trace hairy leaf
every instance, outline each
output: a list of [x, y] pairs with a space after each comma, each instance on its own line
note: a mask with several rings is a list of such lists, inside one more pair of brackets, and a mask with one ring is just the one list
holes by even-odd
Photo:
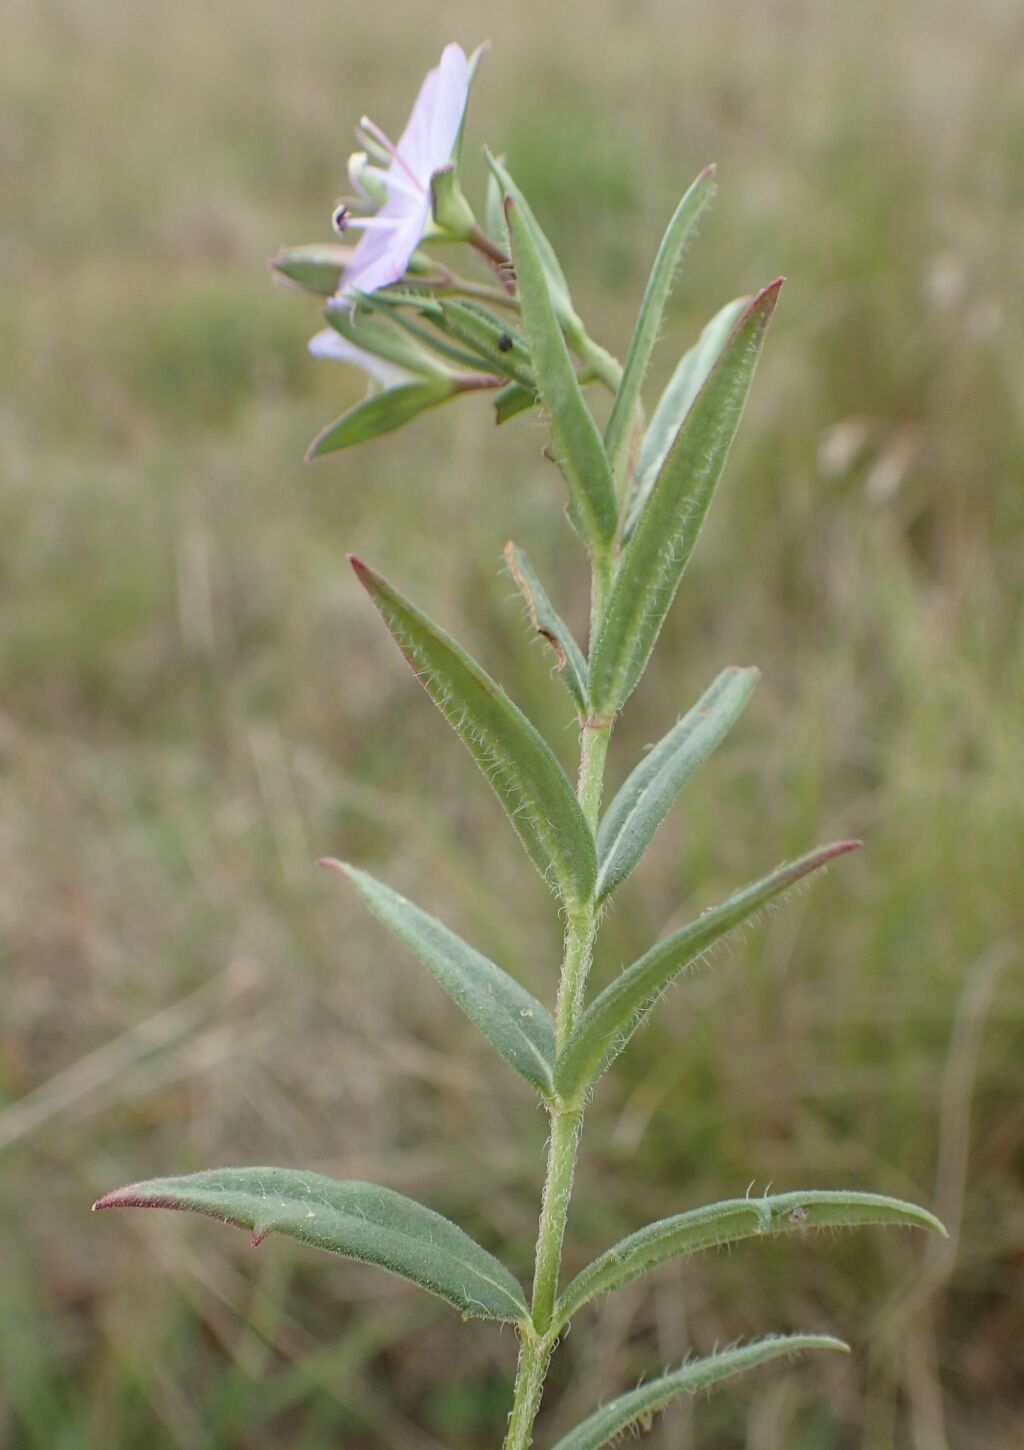
[[350, 878], [375, 916], [418, 958], [460, 1008], [476, 1024], [506, 1062], [544, 1096], [552, 1097], [555, 1050], [555, 1025], [546, 1008], [519, 983], [437, 920], [368, 874], [337, 860], [322, 862]]
[[585, 1010], [569, 1037], [556, 1065], [556, 1086], [561, 1097], [568, 1102], [584, 1093], [622, 1050], [659, 996], [681, 971], [734, 929], [793, 886], [796, 882], [861, 844], [856, 841], [846, 841], [819, 848], [794, 862], [781, 866], [764, 878], [738, 892], [664, 940], [619, 975]]
[[494, 396], [495, 420], [498, 427], [523, 412], [527, 411], [536, 406], [539, 400], [535, 392], [516, 383], [511, 383]]
[[778, 1358], [812, 1350], [832, 1350], [848, 1352], [848, 1346], [843, 1341], [827, 1335], [795, 1334], [766, 1338], [694, 1361], [618, 1397], [600, 1408], [557, 1443], [553, 1450], [598, 1450], [634, 1425], [648, 1423], [650, 1417], [681, 1396], [708, 1390], [728, 1378]]
[[510, 571], [525, 602], [531, 624], [536, 632], [543, 637], [553, 650], [559, 674], [583, 718], [588, 712], [587, 685], [587, 666], [583, 655], [571, 632], [552, 606], [525, 553], [510, 541], [505, 548], [504, 555]]
[[247, 1167], [208, 1171], [133, 1184], [104, 1196], [93, 1208], [160, 1208], [197, 1212], [252, 1231], [254, 1247], [272, 1232], [385, 1269], [441, 1297], [467, 1317], [519, 1322], [529, 1317], [521, 1287], [501, 1262], [447, 1218], [400, 1194], [375, 1184], [339, 1181], [314, 1173], [275, 1167]]
[[665, 306], [684, 251], [699, 217], [713, 197], [715, 168], [713, 164], [701, 172], [680, 201], [662, 240], [645, 291], [623, 372], [622, 378], [604, 436], [605, 445], [614, 477], [621, 477], [631, 440], [631, 431], [641, 389], [660, 330]]
[[511, 199], [517, 208], [524, 227], [529, 231], [543, 270], [551, 303], [561, 324], [575, 334], [582, 331], [582, 324], [572, 305], [568, 284], [555, 252], [539, 224], [525, 197], [501, 161], [495, 157], [485, 148], [484, 154], [487, 164], [501, 191], [504, 229], [508, 233], [507, 211], [504, 207], [504, 199]]
[[483, 365], [492, 372], [506, 376], [533, 391], [536, 385], [529, 352], [524, 341], [515, 329], [473, 300], [456, 300], [442, 302], [440, 326], [451, 336], [474, 350]]
[[456, 642], [365, 564], [352, 557], [352, 566], [427, 692], [466, 745], [493, 788], [537, 869], [566, 902], [585, 901], [591, 896], [596, 875], [595, 842], [568, 778], [545, 740], [507, 695]]
[[414, 373], [433, 378], [449, 378], [449, 371], [411, 337], [394, 326], [391, 321], [368, 315], [362, 308], [328, 306], [324, 312], [325, 319], [334, 330], [354, 345], [394, 363]]
[[586, 403], [548, 289], [547, 277], [534, 239], [516, 203], [508, 199], [506, 209], [525, 332], [536, 373], [538, 391], [549, 419], [556, 459], [569, 487], [574, 524], [593, 549], [598, 552], [610, 543], [617, 528], [617, 507], [609, 464], [597, 425]]
[[667, 456], [619, 569], [591, 658], [591, 700], [599, 716], [613, 716], [628, 697], [643, 672], [698, 537], [742, 413], [765, 334], [782, 284], [780, 279], [757, 296], [734, 329], [718, 361], [686, 417]]
[[615, 1244], [573, 1279], [558, 1300], [554, 1324], [559, 1327], [573, 1317], [580, 1307], [598, 1295], [621, 1288], [668, 1260], [755, 1237], [801, 1232], [810, 1229], [889, 1225], [925, 1228], [945, 1238], [947, 1233], [939, 1220], [926, 1210], [907, 1202], [874, 1193], [814, 1190], [754, 1198], [741, 1198], [715, 1203], [650, 1224]]
[[321, 432], [313, 441], [307, 452], [307, 461], [347, 448], [401, 427], [423, 412], [439, 405], [451, 398], [458, 391], [456, 381], [448, 377], [438, 377], [400, 385], [368, 398], [351, 409]]
[[625, 534], [628, 538], [645, 506], [662, 465], [684, 420], [740, 317], [751, 305], [752, 297], [744, 296], [732, 301], [719, 310], [702, 331], [696, 344], [683, 355], [659, 400], [643, 438], [637, 466], [638, 485], [631, 501]]
[[597, 836], [599, 864], [597, 899], [606, 898], [632, 872], [656, 831], [696, 768], [711, 754], [743, 710], [761, 673], [755, 668], [729, 667], [721, 673], [693, 708], [676, 725], [643, 759], [620, 789], [602, 819]]

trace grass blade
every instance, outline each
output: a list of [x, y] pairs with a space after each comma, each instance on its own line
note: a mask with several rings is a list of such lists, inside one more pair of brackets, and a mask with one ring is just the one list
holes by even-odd
[[555, 1326], [566, 1324], [583, 1305], [598, 1295], [621, 1288], [670, 1259], [756, 1237], [797, 1233], [812, 1229], [831, 1229], [878, 1225], [917, 1227], [948, 1237], [942, 1223], [927, 1210], [904, 1201], [873, 1193], [818, 1190], [788, 1193], [755, 1199], [743, 1198], [723, 1201], [653, 1223], [621, 1240], [578, 1274], [569, 1284], [557, 1302]]
[[626, 360], [621, 381], [604, 435], [604, 441], [614, 477], [619, 478], [622, 474], [631, 439], [631, 429], [642, 386], [661, 327], [664, 309], [682, 256], [700, 216], [713, 197], [715, 168], [712, 164], [701, 172], [682, 198], [664, 234], [647, 284]]
[[813, 1350], [849, 1351], [844, 1341], [825, 1335], [795, 1334], [766, 1338], [694, 1361], [620, 1396], [595, 1412], [557, 1443], [553, 1450], [599, 1450], [635, 1424], [647, 1423], [650, 1417], [684, 1394], [694, 1394], [716, 1387], [721, 1381], [779, 1358]]
[[631, 500], [625, 533], [628, 538], [649, 497], [658, 473], [689, 410], [720, 355], [724, 346], [740, 317], [749, 307], [753, 299], [745, 296], [729, 302], [707, 323], [698, 340], [682, 357], [660, 398], [644, 435], [637, 465], [637, 488]]
[[556, 612], [524, 552], [510, 541], [505, 547], [504, 556], [510, 572], [525, 602], [531, 625], [553, 650], [559, 675], [574, 700], [581, 718], [585, 719], [589, 711], [587, 665], [581, 650], [568, 627]]
[[858, 841], [846, 841], [819, 848], [739, 891], [657, 945], [617, 977], [584, 1012], [572, 1032], [556, 1065], [556, 1088], [564, 1101], [578, 1100], [622, 1050], [659, 996], [681, 971], [737, 926], [749, 919], [804, 877], [860, 845]]
[[426, 410], [438, 406], [454, 396], [458, 389], [454, 380], [448, 377], [438, 377], [401, 385], [368, 398], [348, 411], [325, 429], [313, 440], [306, 454], [307, 461], [350, 447], [399, 428]]
[[756, 668], [730, 667], [723, 671], [691, 710], [677, 724], [643, 759], [620, 789], [602, 819], [597, 836], [599, 866], [597, 892], [598, 901], [605, 899], [630, 874], [693, 772], [711, 754], [741, 714], [761, 674]]
[[453, 1000], [480, 1029], [504, 1060], [545, 1097], [553, 1097], [555, 1025], [548, 1011], [523, 986], [437, 920], [370, 875], [338, 860], [321, 862], [351, 880], [374, 915], [420, 960]]
[[491, 785], [538, 871], [566, 903], [589, 900], [596, 877], [595, 842], [566, 774], [542, 736], [504, 692], [456, 642], [358, 558], [349, 560], [420, 682], [467, 747]]
[[522, 321], [533, 363], [539, 395], [549, 419], [555, 457], [570, 489], [572, 520], [594, 552], [602, 552], [614, 537], [617, 525], [617, 508], [609, 463], [597, 425], [583, 397], [579, 382], [550, 294], [545, 270], [531, 230], [514, 200], [507, 199], [506, 210], [522, 313]]
[[758, 295], [735, 327], [721, 355], [685, 419], [666, 458], [618, 572], [591, 658], [591, 699], [598, 716], [612, 716], [625, 702], [644, 670], [695, 545], [743, 410], [764, 338], [782, 283], [780, 279]]
[[247, 1167], [216, 1170], [137, 1183], [112, 1192], [94, 1204], [94, 1211], [115, 1208], [160, 1208], [199, 1213], [251, 1231], [254, 1248], [273, 1232], [390, 1271], [437, 1295], [459, 1310], [463, 1317], [519, 1322], [529, 1317], [521, 1288], [506, 1267], [454, 1223], [415, 1201], [389, 1189], [369, 1183], [339, 1181], [310, 1172], [273, 1167]]

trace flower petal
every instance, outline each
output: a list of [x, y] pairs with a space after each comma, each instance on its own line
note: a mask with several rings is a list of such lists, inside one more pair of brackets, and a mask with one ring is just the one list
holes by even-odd
[[446, 46], [438, 66], [429, 72], [423, 83], [406, 127], [397, 144], [397, 151], [419, 182], [428, 190], [431, 174], [450, 161], [468, 101], [470, 79], [467, 57], [460, 46], [454, 43]]
[[395, 387], [412, 380], [412, 375], [402, 368], [351, 343], [332, 328], [328, 327], [315, 334], [309, 341], [308, 350], [314, 357], [331, 359], [359, 367], [375, 382], [385, 389]]
[[410, 259], [420, 242], [428, 220], [430, 208], [429, 196], [417, 203], [398, 193], [394, 193], [377, 215], [378, 219], [391, 219], [395, 225], [365, 231], [342, 278], [339, 295], [351, 297], [353, 291], [372, 292], [398, 281], [403, 275]]

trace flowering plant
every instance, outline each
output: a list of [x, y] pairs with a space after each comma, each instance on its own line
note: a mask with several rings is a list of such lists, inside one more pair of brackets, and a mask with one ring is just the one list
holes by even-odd
[[[520, 1344], [505, 1450], [531, 1446], [549, 1359], [572, 1320], [594, 1296], [615, 1291], [670, 1259], [755, 1237], [888, 1222], [945, 1232], [930, 1212], [908, 1203], [862, 1191], [801, 1189], [692, 1207], [634, 1231], [562, 1285], [562, 1249], [584, 1114], [598, 1084], [667, 988], [741, 924], [860, 843], [840, 840], [778, 867], [654, 945], [591, 999], [586, 988], [597, 931], [611, 896], [634, 869], [689, 778], [738, 719], [759, 677], [756, 669], [727, 667], [634, 769], [608, 806], [601, 808], [605, 763], [615, 721], [647, 666], [721, 476], [780, 292], [781, 280], [723, 307], [682, 357], [648, 420], [641, 393], [679, 259], [713, 193], [714, 168], [702, 171], [677, 206], [655, 259], [624, 365], [592, 339], [574, 308], [567, 279], [530, 206], [501, 161], [487, 153], [490, 181], [482, 225], [461, 190], [459, 156], [469, 91], [479, 59], [450, 44], [426, 79], [397, 144], [365, 117], [349, 170], [354, 193], [333, 212], [337, 232], [362, 231], [360, 241], [284, 250], [273, 263], [282, 278], [324, 299], [325, 326], [310, 342], [312, 353], [362, 368], [372, 393], [325, 429], [310, 447], [314, 458], [382, 434], [461, 394], [490, 390], [498, 424], [530, 411], [543, 414], [568, 495], [568, 518], [590, 560], [592, 583], [588, 647], [577, 644], [523, 552], [510, 543], [505, 555], [533, 628], [549, 643], [579, 731], [579, 774], [575, 789], [550, 745], [495, 681], [443, 630], [376, 571], [353, 557], [353, 570], [429, 696], [470, 751], [555, 900], [564, 922], [564, 952], [553, 1012], [498, 966], [426, 912], [352, 864], [327, 861], [431, 974], [541, 1101], [551, 1120], [531, 1294], [502, 1262], [449, 1220], [389, 1187], [334, 1179], [288, 1168], [232, 1168], [137, 1183], [102, 1197], [96, 1208], [157, 1207], [195, 1211], [250, 1229], [254, 1245], [274, 1232], [391, 1270], [444, 1299], [463, 1315], [514, 1324]], [[832, 1336], [800, 1333], [768, 1337], [685, 1364], [607, 1402], [559, 1441], [556, 1450], [595, 1450], [674, 1399], [796, 1350], [846, 1348]], [[486, 266], [486, 274], [466, 278], [421, 249], [434, 242], [465, 246]], [[592, 382], [613, 396], [607, 424], [600, 428], [583, 391]]]

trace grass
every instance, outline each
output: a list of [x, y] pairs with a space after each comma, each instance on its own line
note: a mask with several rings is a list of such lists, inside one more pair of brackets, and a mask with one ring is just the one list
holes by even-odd
[[[5, 983], [0, 1061], [0, 1203], [6, 1235], [0, 1290], [0, 1444], [49, 1450], [104, 1445], [464, 1450], [500, 1440], [514, 1355], [509, 1335], [464, 1326], [396, 1281], [272, 1242], [258, 1253], [206, 1224], [88, 1218], [98, 1191], [146, 1173], [267, 1159], [387, 1182], [448, 1212], [525, 1274], [536, 1214], [544, 1122], [512, 1080], [494, 1090], [487, 1052], [344, 891], [311, 864], [326, 852], [365, 862], [549, 995], [558, 930], [495, 805], [407, 675], [342, 562], [354, 549], [452, 628], [556, 738], [565, 705], [498, 572], [506, 536], [524, 545], [577, 625], [582, 574], [537, 430], [518, 423], [496, 439], [483, 403], [469, 402], [355, 454], [305, 470], [303, 447], [358, 384], [303, 353], [315, 316], [262, 270], [278, 243], [324, 236], [354, 120], [366, 108], [391, 127], [445, 38], [478, 39], [478, 9], [454, 0], [434, 28], [405, 0], [377, 19], [328, 5], [40, 6], [16, 0], [0, 70], [10, 118], [3, 139], [6, 288], [0, 299], [0, 937]], [[1010, 3], [861, 5], [528, 3], [488, 19], [495, 45], [474, 100], [473, 135], [505, 147], [601, 336], [620, 351], [665, 217], [699, 166], [718, 160], [722, 194], [675, 292], [658, 376], [720, 302], [785, 270], [791, 279], [729, 476], [652, 670], [630, 706], [614, 748], [613, 781], [729, 661], [759, 663], [766, 676], [740, 728], [694, 783], [607, 923], [599, 981], [671, 924], [815, 840], [862, 834], [868, 848], [672, 996], [605, 1083], [592, 1111], [571, 1228], [570, 1270], [646, 1219], [759, 1184], [870, 1187], [928, 1201], [955, 1229], [949, 1249], [890, 1233], [758, 1247], [672, 1269], [589, 1310], [561, 1357], [541, 1432], [547, 1444], [609, 1391], [689, 1352], [768, 1329], [834, 1329], [858, 1347], [850, 1363], [813, 1365], [667, 1416], [648, 1443], [761, 1450], [982, 1450], [1022, 1438], [1020, 987], [1023, 450], [1019, 330], [1024, 94], [1014, 67], [1021, 23]]]

